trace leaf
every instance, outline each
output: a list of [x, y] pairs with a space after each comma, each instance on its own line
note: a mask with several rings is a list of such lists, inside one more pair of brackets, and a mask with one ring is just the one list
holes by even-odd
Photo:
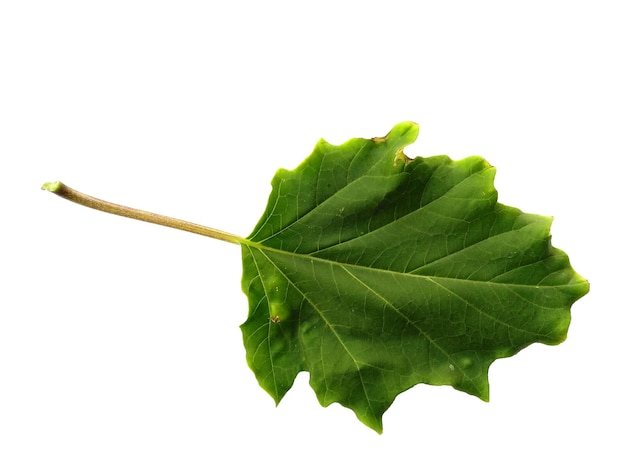
[[555, 345], [566, 339], [572, 303], [588, 292], [588, 283], [572, 270], [567, 255], [551, 245], [549, 230], [552, 218], [528, 214], [498, 203], [493, 181], [496, 170], [478, 156], [454, 162], [445, 156], [408, 159], [402, 149], [416, 140], [419, 127], [413, 123], [400, 123], [385, 138], [353, 139], [337, 147], [321, 140], [312, 153], [295, 171], [279, 170], [274, 177], [267, 208], [251, 235], [241, 242], [243, 259], [243, 289], [249, 300], [249, 317], [241, 327], [249, 365], [260, 385], [279, 403], [300, 371], [309, 371], [311, 386], [323, 407], [336, 402], [353, 410], [362, 423], [382, 433], [382, 416], [398, 394], [417, 384], [448, 385], [488, 401], [489, 396], [488, 369], [494, 360], [513, 355], [533, 342]]
[[249, 317], [242, 327], [248, 362], [262, 387], [279, 403], [300, 371], [310, 371], [310, 382], [322, 406], [337, 402], [352, 409], [363, 423], [382, 433], [382, 416], [398, 394], [419, 383], [446, 385], [489, 400], [488, 369], [495, 359], [511, 356], [532, 343], [558, 344], [566, 338], [572, 304], [588, 292], [589, 284], [573, 271], [566, 254], [550, 245], [550, 218], [528, 214], [498, 203], [493, 181], [496, 171], [481, 158], [473, 157], [455, 162], [444, 156], [409, 159], [402, 150], [417, 138], [417, 124], [401, 123], [384, 138], [353, 139], [337, 147], [320, 140], [313, 153], [294, 171], [279, 170], [274, 178], [267, 209], [248, 239], [193, 223], [104, 201], [74, 190], [59, 181], [44, 184], [42, 188], [68, 200], [93, 209], [240, 244], [243, 251], [243, 288], [249, 298]]

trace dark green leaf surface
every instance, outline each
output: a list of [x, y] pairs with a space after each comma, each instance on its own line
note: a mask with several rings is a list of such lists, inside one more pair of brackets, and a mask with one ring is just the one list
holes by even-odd
[[589, 291], [587, 282], [573, 271], [565, 254], [551, 245], [549, 232], [551, 219], [499, 204], [493, 183], [495, 169], [478, 156], [454, 162], [445, 156], [408, 159], [402, 149], [416, 139], [419, 127], [413, 123], [400, 123], [384, 138], [351, 140], [337, 147], [321, 140], [310, 155], [295, 171], [279, 170], [274, 177], [267, 209], [251, 235], [243, 243], [243, 289], [249, 300], [249, 317], [242, 327], [247, 359], [259, 382], [278, 403], [291, 386], [299, 371], [310, 372], [310, 383], [322, 405], [337, 402], [352, 409], [363, 423], [381, 433], [383, 415], [398, 394], [417, 384], [449, 385], [488, 401], [488, 368], [495, 359], [511, 356], [532, 343], [558, 344], [566, 338], [572, 303]]

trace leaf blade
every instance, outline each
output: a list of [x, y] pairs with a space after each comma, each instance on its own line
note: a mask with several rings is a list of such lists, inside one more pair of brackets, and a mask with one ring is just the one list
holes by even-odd
[[[250, 316], [242, 328], [248, 354], [264, 344], [264, 361], [248, 360], [261, 384], [279, 403], [300, 370], [310, 371], [310, 383], [323, 407], [335, 401], [353, 410], [361, 422], [382, 433], [382, 415], [400, 392], [417, 384], [450, 385], [487, 401], [489, 394], [487, 371], [494, 360], [512, 355], [534, 342], [556, 345], [566, 338], [572, 303], [586, 293], [589, 285], [571, 268], [567, 255], [551, 246], [549, 230], [552, 218], [527, 214], [497, 202], [493, 168], [478, 156], [455, 162], [444, 156], [407, 160], [402, 148], [417, 137], [417, 125], [403, 122], [382, 139], [353, 139], [338, 147], [321, 141], [310, 157], [294, 171], [277, 171], [266, 212], [243, 245], [244, 289], [250, 301]], [[274, 364], [284, 373], [278, 382]], [[264, 276], [271, 281], [269, 287], [259, 280]]]

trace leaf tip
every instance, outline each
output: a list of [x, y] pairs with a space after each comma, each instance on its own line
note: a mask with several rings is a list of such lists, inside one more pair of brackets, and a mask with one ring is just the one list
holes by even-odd
[[398, 124], [393, 127], [388, 134], [383, 137], [375, 137], [371, 139], [376, 143], [382, 143], [391, 140], [398, 140], [401, 145], [405, 146], [415, 142], [419, 133], [419, 126], [417, 123], [410, 121], [406, 121]]
[[356, 414], [358, 419], [365, 425], [376, 432], [377, 434], [382, 435], [383, 431], [382, 415], [374, 417], [375, 416], [360, 416], [357, 412]]

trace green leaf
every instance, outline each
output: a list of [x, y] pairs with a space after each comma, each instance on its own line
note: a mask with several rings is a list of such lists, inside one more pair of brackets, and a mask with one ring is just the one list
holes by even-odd
[[400, 123], [385, 138], [353, 139], [337, 147], [321, 140], [312, 153], [295, 171], [279, 170], [274, 177], [267, 208], [250, 237], [241, 241], [243, 258], [243, 289], [249, 300], [249, 316], [242, 328], [248, 363], [263, 388], [279, 403], [300, 371], [309, 371], [311, 385], [323, 407], [336, 402], [352, 409], [364, 424], [382, 433], [382, 416], [399, 393], [417, 384], [448, 385], [488, 401], [488, 368], [495, 359], [511, 356], [532, 343], [557, 344], [566, 339], [572, 303], [588, 292], [588, 283], [572, 270], [567, 255], [550, 244], [550, 219], [499, 204], [493, 183], [495, 169], [478, 156], [454, 162], [445, 156], [409, 159], [402, 150], [416, 139], [419, 127], [413, 123]]

